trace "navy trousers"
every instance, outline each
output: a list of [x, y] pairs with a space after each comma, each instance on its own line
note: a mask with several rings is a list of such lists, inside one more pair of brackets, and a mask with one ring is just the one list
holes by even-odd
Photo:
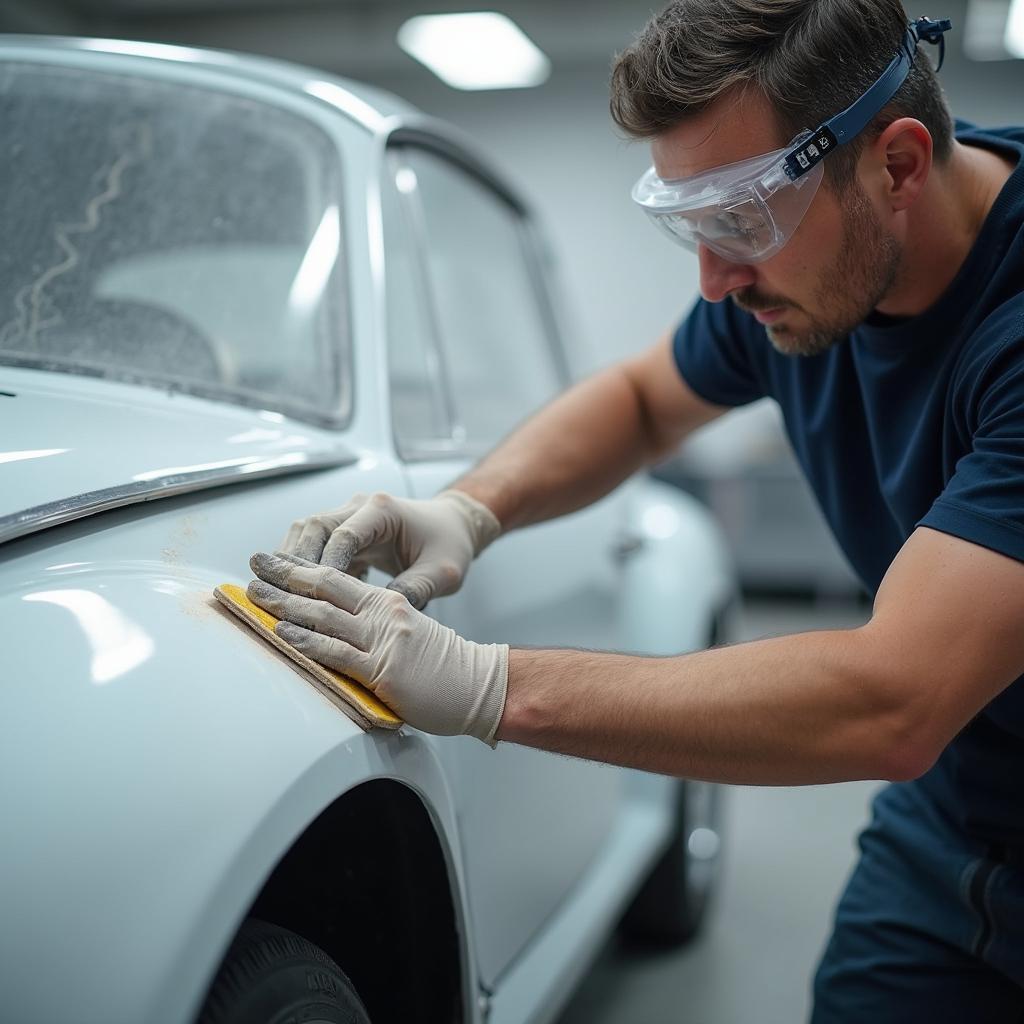
[[861, 856], [836, 911], [835, 928], [815, 977], [812, 1024], [1022, 1024], [1024, 1020], [1024, 862], [1018, 853], [969, 839], [911, 782], [888, 786], [875, 798], [872, 821], [860, 838]]

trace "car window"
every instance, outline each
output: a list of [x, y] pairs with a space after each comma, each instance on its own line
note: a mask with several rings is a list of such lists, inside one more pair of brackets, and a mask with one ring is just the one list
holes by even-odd
[[406, 459], [452, 450], [453, 423], [446, 399], [445, 386], [424, 271], [419, 259], [415, 221], [419, 211], [403, 191], [411, 183], [401, 161], [393, 151], [388, 158], [388, 173], [383, 184], [382, 201], [387, 328], [392, 421], [398, 453]]
[[489, 447], [560, 390], [562, 384], [551, 332], [530, 267], [519, 213], [502, 196], [461, 167], [429, 151], [403, 146], [399, 152], [402, 190], [415, 200], [420, 213], [423, 254], [432, 313], [440, 343], [443, 369], [450, 383], [457, 441], [460, 434], [469, 449]]
[[51, 66], [7, 63], [0, 70], [0, 116], [7, 140], [0, 170], [0, 200], [6, 240], [0, 254], [0, 362], [128, 380], [286, 412], [315, 421], [344, 422], [350, 405], [346, 321], [341, 269], [340, 176], [336, 149], [320, 128], [295, 114], [249, 99], [173, 82]]

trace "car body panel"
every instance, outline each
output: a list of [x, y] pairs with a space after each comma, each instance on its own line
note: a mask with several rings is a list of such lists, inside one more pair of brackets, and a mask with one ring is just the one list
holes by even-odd
[[0, 538], [6, 540], [53, 524], [62, 513], [65, 521], [90, 510], [88, 496], [104, 491], [108, 507], [165, 494], [174, 480], [185, 490], [229, 481], [239, 476], [254, 477], [316, 465], [346, 465], [358, 459], [335, 438], [297, 424], [285, 424], [279, 415], [265, 411], [254, 416], [236, 407], [172, 395], [155, 399], [151, 389], [127, 387], [112, 388], [100, 381], [37, 371], [6, 372], [9, 398], [0, 404], [0, 464], [4, 464], [4, 491], [0, 499]]
[[[19, 1007], [19, 1020], [59, 1021], [68, 993], [76, 992], [82, 1020], [188, 1020], [188, 999], [200, 999], [212, 963], [274, 863], [322, 808], [355, 784], [377, 776], [416, 780], [427, 795], [431, 812], [454, 827], [447, 790], [425, 737], [366, 735], [308, 683], [290, 663], [216, 604], [211, 588], [223, 581], [246, 582], [248, 555], [286, 527], [290, 510], [316, 500], [326, 487], [353, 488], [353, 479], [393, 491], [402, 487], [396, 469], [363, 465], [232, 487], [115, 512], [15, 541], [0, 549], [0, 617], [12, 642], [0, 694], [2, 820], [17, 823], [18, 843], [0, 847], [4, 913], [0, 939], [0, 989], [5, 1007]], [[45, 995], [37, 991], [39, 966], [60, 967], [62, 986]], [[125, 981], [109, 985], [110, 964], [125, 966]], [[199, 974], [181, 974], [178, 960], [190, 961]], [[51, 916], [59, 908], [64, 924], [55, 931]]]
[[625, 772], [629, 798], [624, 810], [617, 817], [615, 826], [592, 863], [526, 955], [518, 959], [504, 975], [492, 1001], [487, 1024], [516, 1024], [525, 1019], [534, 1024], [547, 1024], [554, 1021], [611, 933], [622, 909], [635, 890], [638, 870], [642, 873], [669, 839], [671, 820], [665, 813], [666, 802], [671, 802], [673, 779]]
[[[623, 771], [579, 759], [564, 759], [553, 773], [552, 755], [507, 743], [493, 750], [470, 747], [445, 752], [461, 816], [460, 838], [482, 982], [491, 988], [565, 899], [613, 830], [623, 802]], [[499, 642], [522, 646], [617, 646], [618, 598], [611, 552], [600, 553], [614, 534], [621, 496], [614, 497], [573, 515], [511, 533], [479, 556], [459, 593], [435, 603], [433, 614], [460, 633], [480, 642]], [[428, 497], [450, 480], [456, 467], [442, 461], [413, 464], [406, 469], [413, 496]]]

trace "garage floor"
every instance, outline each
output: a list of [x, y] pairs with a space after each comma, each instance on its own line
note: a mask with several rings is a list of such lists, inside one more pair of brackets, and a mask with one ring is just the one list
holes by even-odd
[[[868, 802], [879, 783], [855, 783], [838, 786], [784, 789], [734, 788], [728, 794], [726, 852], [720, 889], [705, 931], [695, 943], [682, 951], [658, 955], [632, 953], [611, 941], [581, 986], [557, 1024], [800, 1024], [808, 1015], [810, 978], [828, 932], [833, 907], [854, 859], [854, 836], [866, 820]], [[842, 604], [822, 605], [758, 602], [745, 604], [738, 639], [860, 624], [870, 615], [867, 607]]]

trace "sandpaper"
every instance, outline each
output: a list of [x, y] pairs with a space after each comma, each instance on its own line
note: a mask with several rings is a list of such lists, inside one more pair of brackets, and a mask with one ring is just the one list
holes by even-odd
[[353, 679], [327, 668], [307, 657], [276, 634], [274, 628], [278, 620], [248, 599], [244, 588], [231, 584], [222, 584], [214, 589], [215, 596], [226, 608], [300, 667], [311, 683], [365, 731], [373, 727], [393, 730], [398, 729], [404, 722], [371, 692]]

